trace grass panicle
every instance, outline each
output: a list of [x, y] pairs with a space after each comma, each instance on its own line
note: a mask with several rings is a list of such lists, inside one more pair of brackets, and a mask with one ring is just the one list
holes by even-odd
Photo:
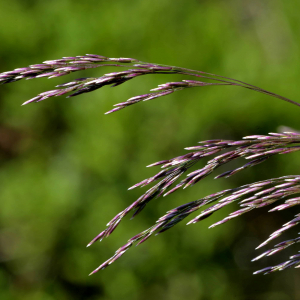
[[[88, 246], [112, 234], [123, 218], [131, 212], [133, 218], [142, 211], [151, 200], [171, 194], [180, 188], [186, 188], [197, 183], [212, 173], [218, 168], [240, 158], [248, 160], [238, 168], [214, 176], [215, 179], [223, 177], [227, 178], [247, 168], [252, 167], [265, 161], [274, 155], [291, 153], [300, 150], [300, 133], [286, 131], [282, 133], [270, 133], [266, 135], [254, 135], [245, 137], [241, 140], [214, 140], [200, 141], [199, 145], [185, 148], [190, 152], [174, 158], [157, 162], [147, 167], [160, 166], [162, 170], [153, 176], [136, 184], [129, 189], [155, 184], [135, 201], [112, 219], [104, 230], [91, 241]], [[184, 79], [180, 81], [163, 83], [146, 94], [135, 96], [123, 102], [117, 104], [105, 114], [112, 113], [139, 102], [150, 100], [189, 88], [217, 85], [228, 85], [242, 87], [283, 100], [300, 107], [299, 103], [250, 84], [230, 78], [205, 72], [178, 67], [143, 62], [133, 58], [113, 58], [92, 54], [87, 54], [82, 56], [66, 57], [20, 68], [0, 74], [0, 83], [4, 84], [13, 82], [23, 79], [31, 79], [43, 77], [53, 78], [67, 75], [74, 72], [101, 67], [110, 67], [123, 68], [123, 70], [104, 74], [100, 77], [91, 77], [79, 78], [57, 86], [54, 90], [43, 92], [23, 103], [23, 105], [67, 94], [67, 98], [94, 91], [104, 86], [115, 87], [139, 76], [153, 74], [176, 74], [195, 77], [197, 80]], [[114, 255], [94, 270], [91, 274], [105, 268], [119, 258], [133, 245], [139, 245], [152, 236], [159, 234], [171, 228], [198, 210], [202, 209], [199, 215], [188, 221], [187, 225], [196, 223], [208, 217], [226, 205], [237, 202], [240, 208], [222, 220], [209, 227], [215, 227], [252, 210], [273, 204], [277, 205], [268, 211], [280, 211], [300, 204], [300, 175], [290, 175], [261, 181], [222, 191], [182, 205], [171, 210], [157, 220], [153, 226], [129, 239], [127, 243], [117, 250]], [[267, 274], [291, 267], [300, 268], [300, 254], [295, 254], [286, 262], [254, 272], [254, 274], [262, 273]], [[300, 236], [292, 239], [281, 242], [253, 259], [253, 261], [275, 254], [300, 241]], [[295, 218], [287, 223], [270, 235], [268, 239], [256, 248], [261, 248], [280, 235], [300, 222], [300, 214], [296, 214]], [[209, 157], [205, 166], [189, 173], [183, 178], [190, 168]]]
[[57, 89], [41, 93], [35, 97], [24, 102], [23, 105], [34, 102], [39, 102], [51, 97], [55, 97], [70, 93], [67, 97], [71, 97], [96, 90], [107, 85], [114, 87], [124, 83], [138, 76], [150, 74], [175, 74], [186, 75], [208, 80], [217, 81], [212, 83], [195, 80], [183, 80], [179, 82], [168, 82], [160, 85], [156, 88], [152, 89], [150, 93], [133, 97], [122, 103], [114, 104], [115, 108], [107, 112], [106, 114], [114, 112], [141, 101], [146, 101], [170, 94], [176, 91], [188, 88], [215, 85], [230, 85], [242, 87], [266, 94], [271, 96], [291, 103], [300, 107], [300, 103], [294, 101], [241, 81], [226, 77], [205, 72], [172, 66], [146, 63], [133, 58], [110, 58], [103, 56], [92, 54], [87, 54], [83, 56], [65, 57], [60, 59], [44, 61], [42, 64], [36, 64], [6, 72], [0, 73], [0, 83], [4, 84], [14, 82], [23, 79], [31, 79], [44, 77], [53, 78], [67, 75], [74, 72], [99, 67], [119, 67], [126, 68], [128, 70], [109, 73], [97, 78], [88, 77], [81, 78], [56, 86], [60, 89]]

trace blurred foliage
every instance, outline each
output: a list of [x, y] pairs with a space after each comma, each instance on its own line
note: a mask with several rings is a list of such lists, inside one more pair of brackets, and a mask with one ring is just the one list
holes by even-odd
[[[224, 299], [279, 300], [300, 299], [299, 271], [293, 269], [267, 276], [252, 276], [253, 271], [285, 260], [291, 254], [289, 248], [276, 256], [254, 263], [249, 262], [258, 253], [253, 249], [274, 230], [293, 217], [294, 211], [267, 214], [267, 208], [256, 211], [211, 230], [207, 226], [227, 215], [235, 207], [228, 207], [206, 221], [186, 227], [184, 223], [132, 250], [109, 268], [90, 277], [86, 275], [109, 257], [129, 238], [152, 225], [160, 215], [172, 208], [214, 192], [263, 179], [297, 173], [300, 166], [300, 158], [298, 153], [275, 157], [263, 164], [231, 178], [214, 180], [211, 176], [195, 186], [158, 200], [133, 220], [126, 219], [111, 237], [86, 249], [85, 245], [104, 228], [106, 223], [141, 194], [141, 190], [126, 191], [128, 187], [153, 174], [156, 170], [144, 168], [148, 164], [185, 153], [183, 148], [204, 139], [224, 138], [237, 139], [250, 134], [265, 134], [283, 125], [299, 129], [299, 109], [277, 99], [235, 87], [207, 87], [185, 91], [134, 106], [108, 116], [103, 115], [114, 104], [145, 92], [159, 84], [172, 79], [157, 75], [139, 78], [114, 89], [106, 88], [70, 99], [61, 97], [22, 107], [21, 103], [43, 91], [49, 90], [67, 79], [37, 79], [0, 86], [0, 299], [44, 300], [119, 299], [179, 299]], [[292, 99], [299, 100], [298, 81], [300, 75], [299, 2], [279, 0], [214, 1], [196, 0], [110, 1], [34, 0], [0, 1], [0, 72], [6, 71], [51, 59], [92, 53], [113, 57], [133, 57], [141, 60], [191, 68], [239, 79]], [[83, 76], [101, 75], [110, 69], [98, 69], [82, 72]], [[68, 75], [77, 79], [81, 74]]]

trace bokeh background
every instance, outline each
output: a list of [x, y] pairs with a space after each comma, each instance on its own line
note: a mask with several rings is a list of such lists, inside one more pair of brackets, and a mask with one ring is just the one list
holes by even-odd
[[[125, 219], [111, 237], [86, 249], [86, 244], [103, 229], [109, 220], [139, 197], [145, 189], [127, 191], [128, 187], [154, 174], [158, 169], [144, 168], [148, 164], [186, 153], [184, 147], [195, 145], [199, 140], [219, 138], [239, 139], [243, 136], [277, 131], [279, 126], [288, 126], [300, 130], [299, 109], [285, 102], [251, 91], [235, 87], [207, 87], [180, 92], [151, 101], [135, 105], [111, 115], [103, 115], [114, 104], [148, 91], [161, 83], [179, 79], [175, 76], [156, 75], [139, 78], [112, 89], [108, 87], [70, 99], [60, 97], [21, 107], [23, 102], [72, 78], [99, 76], [112, 69], [95, 69], [64, 78], [21, 81], [0, 87], [0, 299], [7, 300], [21, 299], [25, 300], [168, 299], [177, 300], [216, 299], [279, 300], [300, 299], [299, 271], [292, 269], [266, 276], [251, 274], [258, 269], [282, 262], [297, 251], [297, 247], [255, 263], [249, 261], [261, 252], [253, 250], [274, 231], [294, 216], [295, 210], [267, 214], [267, 208], [252, 212], [213, 229], [206, 228], [235, 209], [234, 205], [224, 209], [202, 222], [186, 227], [185, 222], [129, 251], [121, 259], [105, 270], [88, 278], [89, 273], [110, 256], [132, 236], [149, 227], [167, 210], [217, 191], [272, 177], [299, 173], [300, 157], [297, 153], [275, 157], [261, 165], [238, 174], [230, 179], [213, 180], [211, 176], [194, 186], [153, 202], [133, 220]], [[297, 101], [300, 97], [299, 87], [300, 69], [300, 2], [279, 0], [212, 1], [196, 0], [109, 1], [99, 0], [74, 1], [70, 0], [37, 1], [33, 0], [1, 0], [0, 5], [0, 72], [6, 71], [51, 59], [92, 53], [113, 57], [133, 57], [144, 61], [179, 66], [206, 71], [242, 80]], [[274, 242], [294, 237], [298, 234], [296, 229]]]

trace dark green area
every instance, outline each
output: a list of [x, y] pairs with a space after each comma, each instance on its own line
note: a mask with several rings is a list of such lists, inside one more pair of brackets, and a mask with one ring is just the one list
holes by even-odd
[[[127, 218], [109, 238], [88, 248], [84, 246], [101, 231], [110, 219], [134, 201], [145, 189], [127, 191], [128, 187], [154, 174], [159, 168], [146, 169], [146, 165], [185, 153], [184, 147], [195, 145], [199, 140], [219, 138], [239, 139], [246, 135], [274, 133], [282, 124], [300, 130], [299, 118], [300, 109], [282, 101], [238, 87], [204, 87], [180, 92], [148, 102], [138, 104], [111, 115], [103, 115], [114, 104], [148, 91], [161, 83], [182, 78], [162, 75], [141, 77], [113, 89], [105, 87], [95, 92], [68, 99], [61, 97], [21, 107], [23, 102], [72, 78], [87, 76], [100, 76], [112, 69], [97, 69], [64, 78], [21, 81], [0, 87], [0, 300], [43, 300], [136, 299], [205, 300], [280, 300], [299, 299], [299, 271], [293, 269], [266, 276], [252, 274], [255, 270], [282, 262], [297, 251], [296, 246], [272, 257], [251, 264], [251, 259], [264, 250], [253, 250], [271, 233], [293, 217], [295, 210], [267, 214], [267, 209], [253, 212], [208, 231], [208, 226], [235, 209], [234, 205], [195, 225], [185, 226], [185, 222], [131, 250], [113, 265], [91, 277], [86, 276], [132, 236], [149, 227], [167, 210], [220, 190], [267, 178], [299, 173], [300, 161], [299, 153], [275, 157], [260, 166], [246, 170], [230, 179], [213, 180], [211, 176], [194, 186], [153, 202], [139, 215], [131, 221]], [[262, 1], [255, 0], [237, 1], [172, 0], [132, 1], [11, 0], [0, 2], [0, 72], [41, 62], [45, 60], [92, 53], [113, 57], [132, 57], [144, 61], [192, 68], [239, 79], [300, 102], [299, 82], [300, 74], [300, 4], [293, 1], [276, 0]], [[291, 230], [286, 239], [295, 237], [298, 230]]]

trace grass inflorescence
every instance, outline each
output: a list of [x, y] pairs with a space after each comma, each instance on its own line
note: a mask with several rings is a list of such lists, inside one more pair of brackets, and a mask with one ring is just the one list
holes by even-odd
[[[130, 189], [156, 183], [128, 207], [118, 214], [107, 224], [107, 228], [94, 238], [88, 245], [111, 235], [121, 221], [127, 214], [132, 213], [133, 217], [140, 213], [152, 199], [171, 194], [180, 188], [186, 188], [197, 183], [212, 173], [221, 166], [242, 157], [248, 161], [237, 168], [219, 174], [214, 178], [229, 177], [247, 168], [252, 167], [265, 161], [274, 155], [291, 153], [300, 150], [300, 133], [291, 132], [271, 133], [267, 135], [254, 135], [245, 137], [240, 140], [212, 140], [202, 141], [196, 146], [184, 148], [190, 152], [180, 156], [155, 163], [149, 166], [161, 166], [162, 170], [150, 177], [134, 185]], [[112, 113], [139, 102], [150, 100], [189, 88], [217, 85], [228, 85], [242, 87], [268, 95], [288, 102], [297, 106], [300, 104], [294, 101], [241, 81], [218, 75], [179, 67], [148, 63], [130, 58], [113, 58], [92, 54], [87, 54], [82, 56], [66, 57], [20, 68], [0, 74], [0, 83], [4, 84], [13, 82], [23, 79], [31, 79], [43, 77], [53, 78], [88, 69], [102, 67], [111, 67], [126, 68], [122, 71], [107, 73], [100, 77], [91, 77], [79, 78], [57, 86], [54, 90], [43, 92], [23, 103], [23, 105], [44, 100], [48, 98], [68, 94], [67, 98], [94, 91], [104, 86], [115, 87], [139, 76], [153, 74], [176, 74], [196, 77], [198, 80], [186, 80], [163, 83], [146, 94], [135, 96], [123, 102], [117, 104], [105, 114]], [[233, 202], [237, 202], [241, 208], [222, 220], [209, 227], [214, 227], [252, 210], [276, 203], [270, 211], [280, 211], [300, 204], [300, 175], [291, 175], [257, 182], [219, 192], [174, 208], [158, 219], [154, 225], [144, 231], [129, 239], [127, 243], [117, 250], [113, 256], [98, 267], [91, 274], [105, 268], [119, 258], [133, 245], [139, 245], [152, 236], [166, 231], [196, 211], [203, 209], [199, 214], [186, 224], [196, 223], [210, 216], [216, 211]], [[295, 254], [287, 261], [275, 266], [265, 268], [254, 273], [262, 273], [266, 274], [291, 267], [300, 267], [300, 254]], [[300, 241], [299, 237], [279, 243], [252, 260], [255, 261], [263, 257], [272, 255]], [[278, 230], [271, 234], [269, 238], [256, 248], [264, 246], [287, 230], [297, 225], [300, 221], [300, 213], [294, 219], [285, 224]], [[182, 177], [186, 173], [200, 161], [212, 156], [204, 166]], [[215, 203], [204, 210], [202, 207]]]

